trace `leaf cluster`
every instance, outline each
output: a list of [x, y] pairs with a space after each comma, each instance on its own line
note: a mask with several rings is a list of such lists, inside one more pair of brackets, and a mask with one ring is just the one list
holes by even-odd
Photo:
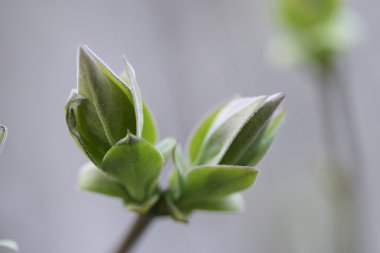
[[[80, 46], [79, 53], [78, 88], [72, 91], [65, 108], [66, 121], [72, 137], [90, 161], [81, 168], [79, 179], [79, 188], [122, 199], [127, 208], [141, 214], [170, 215], [176, 220], [187, 221], [189, 215], [196, 210], [227, 211], [239, 211], [242, 207], [242, 198], [240, 193], [254, 183], [258, 172], [254, 167], [263, 157], [269, 148], [284, 117], [284, 111], [275, 112], [284, 97], [282, 93], [266, 96], [242, 98], [235, 98], [217, 107], [206, 116], [196, 128], [191, 136], [187, 145], [187, 156], [180, 145], [174, 138], [166, 138], [157, 143], [157, 129], [149, 108], [142, 99], [134, 70], [125, 58], [124, 60], [125, 70], [119, 77], [86, 46]], [[169, 158], [173, 160], [174, 167], [168, 181], [168, 187], [162, 189], [157, 182], [163, 168]]]

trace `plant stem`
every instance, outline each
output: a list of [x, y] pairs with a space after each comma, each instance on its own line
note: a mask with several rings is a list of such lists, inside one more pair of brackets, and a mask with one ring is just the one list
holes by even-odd
[[[340, 111], [335, 113], [340, 113], [342, 117], [342, 124], [339, 124], [339, 130], [346, 130], [348, 138], [346, 143], [349, 147], [350, 161], [349, 161], [351, 169], [357, 169], [364, 164], [360, 147], [360, 144], [356, 122], [353, 119], [353, 112], [351, 104], [352, 99], [351, 99], [347, 85], [340, 72], [335, 64], [331, 64], [329, 67], [325, 67], [320, 69], [321, 83], [319, 84], [322, 102], [329, 106], [334, 106], [329, 108], [323, 108], [323, 112], [330, 113], [328, 123], [327, 122], [324, 129], [330, 129], [331, 134], [338, 134], [334, 132], [338, 129], [334, 127], [333, 119], [337, 116], [332, 110], [337, 107]], [[334, 148], [339, 148], [337, 144]], [[328, 124], [330, 128], [326, 128]]]
[[138, 215], [135, 220], [131, 228], [127, 233], [125, 237], [115, 252], [116, 253], [126, 253], [131, 252], [132, 249], [152, 222], [154, 218], [154, 215], [150, 214], [145, 214], [147, 215]]
[[322, 120], [321, 121], [322, 127], [322, 131], [324, 136], [325, 148], [328, 160], [334, 164], [338, 163], [337, 162], [336, 154], [339, 147], [335, 138], [334, 129], [335, 129], [334, 122], [334, 114], [332, 110], [335, 106], [333, 99], [329, 96], [332, 96], [330, 78], [329, 72], [326, 68], [321, 68], [318, 74], [319, 82], [317, 86], [319, 94], [320, 103], [319, 104], [321, 111]]
[[[327, 172], [331, 181], [331, 185], [334, 192], [331, 199], [334, 215], [334, 219], [335, 252], [342, 253], [357, 252], [361, 245], [358, 245], [361, 241], [359, 237], [360, 231], [357, 226], [359, 222], [357, 209], [360, 205], [359, 198], [358, 186], [353, 184], [359, 182], [358, 171], [363, 164], [358, 137], [356, 129], [356, 125], [352, 118], [352, 113], [350, 99], [346, 86], [339, 73], [334, 63], [328, 66], [320, 67], [319, 72], [319, 85], [318, 85], [322, 118], [322, 126], [324, 134], [325, 143], [325, 147], [330, 165]], [[339, 138], [341, 131], [346, 131], [345, 141], [348, 148], [348, 161], [344, 161], [339, 154], [340, 149]], [[342, 122], [336, 120], [340, 115]]]

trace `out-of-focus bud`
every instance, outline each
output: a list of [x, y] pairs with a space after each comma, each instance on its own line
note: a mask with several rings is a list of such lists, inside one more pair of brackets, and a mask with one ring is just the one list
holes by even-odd
[[7, 136], [7, 128], [5, 126], [1, 125], [0, 126], [0, 152], [1, 152], [5, 141]]
[[329, 22], [336, 14], [339, 10], [341, 6], [341, 0], [281, 0], [279, 6], [282, 18], [287, 24], [295, 29], [307, 29], [313, 26], [321, 24], [325, 22]]
[[270, 51], [270, 55], [273, 60], [282, 64], [295, 64], [307, 61], [324, 66], [329, 65], [336, 56], [346, 51], [358, 42], [363, 33], [358, 17], [344, 6], [341, 0], [277, 0], [276, 13], [283, 32], [272, 44]]

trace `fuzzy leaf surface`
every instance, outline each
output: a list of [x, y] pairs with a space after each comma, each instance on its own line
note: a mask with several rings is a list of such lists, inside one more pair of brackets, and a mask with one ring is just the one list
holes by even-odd
[[266, 128], [262, 131], [261, 135], [251, 146], [241, 159], [239, 163], [243, 165], [250, 166], [256, 166], [258, 162], [262, 159], [267, 152], [273, 141], [282, 123], [285, 116], [285, 110], [281, 110], [269, 123]]
[[255, 148], [251, 146], [254, 144], [257, 137], [258, 137], [268, 121], [269, 121], [272, 115], [275, 111], [284, 98], [284, 93], [279, 93], [273, 95], [269, 97], [263, 102], [258, 110], [250, 116], [250, 117], [239, 130], [228, 147], [222, 158], [220, 163], [225, 164], [244, 165], [241, 160], [246, 153], [250, 153], [250, 149]]
[[240, 193], [237, 193], [226, 196], [206, 198], [203, 198], [195, 200], [191, 205], [191, 209], [185, 210], [184, 211], [185, 213], [189, 213], [195, 210], [216, 211], [235, 212], [242, 211], [244, 208], [244, 201], [242, 196]]
[[125, 71], [128, 81], [129, 87], [131, 91], [133, 99], [135, 111], [136, 119], [136, 136], [140, 138], [142, 137], [143, 126], [144, 122], [143, 113], [143, 108], [141, 95], [139, 87], [137, 83], [135, 72], [133, 68], [124, 56]]
[[152, 195], [156, 187], [156, 182], [163, 165], [163, 158], [159, 151], [150, 143], [131, 134], [129, 134], [109, 150], [105, 156], [102, 164], [102, 168], [106, 173], [125, 186], [130, 196], [135, 202], [140, 203], [147, 201]]
[[[143, 117], [142, 138], [153, 144], [155, 144], [157, 140], [158, 136], [158, 132], [157, 128], [155, 124], [154, 118], [148, 105], [142, 100], [142, 109]], [[128, 63], [130, 67], [129, 73], [128, 74], [127, 70], [123, 71], [120, 76], [121, 80], [125, 82], [125, 83], [129, 88], [131, 91], [132, 87], [130, 79], [130, 75], [133, 75], [135, 79], [135, 73], [131, 65]], [[135, 85], [137, 85], [137, 90], [140, 94], [139, 88], [136, 81], [135, 81]], [[136, 111], [138, 111], [137, 108]]]
[[109, 143], [114, 144], [126, 136], [128, 130], [134, 134], [137, 134], [137, 125], [135, 109], [133, 97], [131, 91], [124, 82], [119, 79], [90, 49], [85, 46], [81, 46], [79, 52], [78, 92], [78, 94], [86, 98], [94, 106], [95, 110]]
[[209, 128], [201, 146], [200, 153], [195, 163], [197, 165], [201, 165], [205, 164], [214, 165], [219, 164], [225, 153], [237, 134], [247, 121], [260, 107], [267, 97], [262, 96], [261, 97], [245, 98], [239, 98], [232, 101], [225, 106], [218, 114]]
[[217, 165], [219, 166], [206, 166], [198, 167], [190, 171], [187, 177], [187, 186], [186, 191], [182, 194], [177, 203], [181, 210], [193, 209], [193, 207], [204, 200], [217, 199], [235, 193], [242, 191], [253, 184], [256, 178], [258, 171], [251, 167], [231, 166]]
[[207, 115], [202, 122], [196, 129], [194, 132], [190, 142], [189, 149], [189, 154], [191, 162], [195, 164], [196, 160], [199, 155], [200, 150], [203, 142], [208, 131], [214, 120], [222, 108], [223, 107], [218, 107], [209, 114], [211, 115]]
[[111, 146], [95, 109], [89, 100], [77, 94], [77, 91], [73, 90], [65, 107], [66, 121], [70, 132], [76, 143], [89, 158], [93, 162], [99, 167], [104, 156]]

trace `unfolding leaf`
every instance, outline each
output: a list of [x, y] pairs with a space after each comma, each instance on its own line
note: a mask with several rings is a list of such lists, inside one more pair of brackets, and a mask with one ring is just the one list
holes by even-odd
[[133, 201], [140, 203], [147, 201], [152, 195], [156, 187], [156, 182], [163, 165], [163, 158], [160, 153], [152, 144], [129, 133], [128, 135], [109, 150], [105, 156], [101, 167], [105, 173], [111, 176], [116, 180], [124, 185]]
[[155, 144], [157, 140], [158, 136], [157, 129], [154, 119], [148, 105], [144, 102], [143, 103], [143, 118], [144, 120], [142, 132], [142, 138], [146, 140], [152, 144]]
[[175, 198], [176, 198], [185, 190], [186, 186], [186, 178], [187, 170], [183, 152], [181, 147], [178, 143], [174, 148], [173, 153], [173, 157], [174, 167], [175, 167], [170, 176], [169, 181], [169, 185], [170, 191], [174, 197]]
[[260, 132], [265, 126], [278, 106], [284, 98], [284, 93], [279, 93], [271, 96], [266, 99], [261, 105], [259, 109], [253, 114], [250, 117], [239, 130], [236, 134], [232, 141], [229, 145], [220, 162], [222, 164], [246, 165], [241, 163], [241, 159], [246, 153], [250, 153], [250, 149], [253, 149], [252, 145], [260, 133]]
[[222, 106], [219, 106], [203, 119], [202, 122], [196, 129], [192, 135], [189, 147], [189, 154], [191, 162], [194, 163], [199, 155], [200, 150], [205, 137], [208, 131], [214, 120], [222, 108]]
[[137, 126], [135, 109], [133, 97], [131, 92], [124, 82], [119, 79], [90, 49], [85, 46], [81, 46], [79, 52], [78, 92], [78, 93], [87, 99], [93, 105], [104, 130], [106, 137], [111, 144], [114, 144], [118, 141], [126, 136], [128, 130], [135, 134], [137, 131]]
[[73, 90], [65, 107], [66, 121], [71, 134], [77, 144], [89, 158], [92, 161], [98, 166], [100, 165], [105, 154], [111, 146], [105, 132], [102, 124], [95, 109], [92, 105], [89, 100], [77, 94], [76, 90]]
[[137, 83], [135, 72], [133, 68], [125, 57], [123, 57], [125, 66], [126, 74], [127, 74], [128, 84], [131, 90], [132, 95], [134, 104], [136, 119], [136, 136], [140, 138], [142, 137], [143, 126], [144, 122], [143, 112], [143, 108], [141, 95], [139, 87]]
[[218, 114], [209, 128], [202, 144], [200, 152], [195, 163], [197, 165], [207, 164], [214, 165], [218, 164], [227, 150], [234, 138], [247, 121], [260, 107], [267, 97], [262, 96], [261, 97], [245, 98], [239, 98], [232, 101], [225, 106]]
[[186, 190], [179, 199], [176, 204], [180, 207], [181, 210], [185, 210], [192, 209], [193, 203], [199, 203], [200, 200], [204, 199], [217, 198], [229, 195], [233, 193], [239, 192], [249, 187], [254, 182], [258, 172], [253, 167], [231, 166], [217, 165], [219, 166], [206, 166], [198, 167], [189, 172], [187, 179], [187, 185]]
[[108, 176], [94, 165], [93, 163], [89, 162], [82, 166], [80, 170], [79, 178], [78, 183], [80, 189], [88, 191], [95, 192], [115, 197], [119, 197], [126, 200], [128, 199], [128, 195], [123, 185]]
[[196, 199], [195, 198], [188, 210], [184, 210], [185, 213], [189, 213], [195, 210], [218, 211], [236, 212], [241, 211], [244, 209], [244, 201], [242, 196], [240, 193], [237, 193], [226, 196], [216, 197], [206, 198], [208, 197]]
[[165, 163], [168, 160], [169, 156], [174, 148], [177, 142], [174, 138], [169, 137], [164, 139], [155, 145], [156, 149], [161, 153], [164, 158]]
[[[142, 138], [153, 144], [155, 144], [157, 140], [158, 136], [157, 129], [154, 119], [148, 105], [143, 101], [142, 100], [143, 119]], [[120, 77], [130, 89], [132, 89], [131, 85], [129, 85], [130, 81], [129, 80], [129, 76], [127, 72], [128, 71], [123, 71], [120, 76]], [[133, 68], [132, 69], [132, 73], [134, 73]]]
[[280, 127], [285, 115], [285, 110], [281, 110], [269, 123], [267, 127], [263, 130], [259, 137], [255, 141], [241, 159], [239, 163], [242, 165], [254, 166], [262, 159], [272, 143], [277, 132]]
[[6, 141], [7, 133], [7, 128], [4, 126], [0, 125], [0, 152], [1, 152], [4, 145], [5, 139]]

